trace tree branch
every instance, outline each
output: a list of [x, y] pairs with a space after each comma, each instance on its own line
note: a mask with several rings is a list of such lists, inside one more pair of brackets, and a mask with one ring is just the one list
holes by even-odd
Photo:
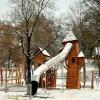
[[[44, 7], [44, 4], [43, 4], [45, 0], [42, 0], [44, 1], [40, 0], [42, 1], [41, 5], [40, 7], [39, 5], [38, 12], [38, 13], [35, 20], [35, 23], [33, 22], [34, 23], [31, 30], [29, 34], [30, 34], [30, 37], [32, 37], [32, 33], [33, 33], [36, 25], [38, 21], [38, 19], [42, 11], [43, 9], [44, 11], [44, 9], [48, 3], [50, 1], [48, 0], [47, 2]], [[40, 8], [40, 9], [39, 10], [39, 8]]]
[[28, 57], [29, 55], [25, 52], [24, 48], [23, 39], [23, 37], [19, 34], [20, 33], [14, 30], [19, 37], [21, 41], [19, 42], [21, 42], [22, 50], [24, 54], [24, 55]]
[[[43, 51], [46, 49], [57, 40], [58, 37], [57, 37], [49, 43], [48, 44], [44, 49], [35, 54], [34, 55], [34, 56], [30, 58], [31, 60], [37, 56]], [[31, 53], [32, 53], [32, 52], [31, 51]]]

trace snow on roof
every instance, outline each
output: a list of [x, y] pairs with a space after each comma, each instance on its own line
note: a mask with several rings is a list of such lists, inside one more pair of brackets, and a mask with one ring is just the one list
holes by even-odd
[[78, 54], [77, 58], [78, 57], [85, 57], [82, 51]]
[[51, 55], [47, 52], [48, 51], [41, 49], [43, 48], [39, 48], [42, 52], [44, 55], [49, 56]]
[[77, 39], [72, 31], [68, 31], [70, 32], [67, 32], [67, 34], [65, 38], [62, 42], [65, 42], [77, 40]]

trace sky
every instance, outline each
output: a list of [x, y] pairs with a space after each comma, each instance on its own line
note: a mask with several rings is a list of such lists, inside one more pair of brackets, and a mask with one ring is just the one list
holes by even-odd
[[1, 1], [0, 4], [0, 16], [1, 16], [6, 13], [9, 7], [8, 6], [8, 0], [0, 0]]
[[58, 16], [62, 14], [68, 13], [67, 12], [72, 3], [76, 1], [77, 0], [56, 0], [56, 8], [57, 6], [56, 15]]
[[[66, 13], [69, 7], [72, 3], [73, 2], [76, 0], [53, 0], [56, 1], [56, 7], [57, 9], [55, 14], [57, 15], [55, 16], [60, 16], [62, 14]], [[9, 0], [0, 0], [1, 1], [0, 4], [0, 17], [6, 14], [9, 8], [8, 3]]]

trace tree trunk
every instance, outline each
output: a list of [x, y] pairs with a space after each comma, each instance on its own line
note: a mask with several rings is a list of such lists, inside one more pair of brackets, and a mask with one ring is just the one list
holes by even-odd
[[8, 59], [8, 70], [11, 66], [11, 59], [9, 54]]
[[26, 80], [27, 88], [27, 93], [29, 96], [31, 89], [31, 62], [30, 58], [27, 58], [27, 76]]
[[99, 57], [100, 59], [99, 52], [99, 45], [97, 48], [97, 54], [98, 52], [97, 59], [98, 66], [99, 72], [99, 78], [100, 76], [100, 62]]
[[100, 62], [98, 63], [99, 71], [99, 78], [100, 76]]
[[86, 66], [84, 64], [83, 69], [83, 73], [84, 83], [83, 88], [85, 88], [86, 80]]
[[27, 87], [27, 94], [30, 94], [31, 89], [30, 91], [31, 87], [31, 65], [30, 52], [30, 42], [31, 44], [30, 40], [31, 42], [31, 37], [28, 37], [27, 35], [27, 53], [28, 55], [26, 59], [27, 72], [27, 81], [26, 79]]
[[91, 89], [94, 89], [94, 71], [92, 71], [92, 76], [91, 85]]
[[99, 74], [99, 78], [100, 76], [100, 65], [99, 54], [97, 60], [98, 60], [98, 64]]
[[31, 61], [28, 57], [27, 62], [27, 84], [30, 84], [31, 82]]

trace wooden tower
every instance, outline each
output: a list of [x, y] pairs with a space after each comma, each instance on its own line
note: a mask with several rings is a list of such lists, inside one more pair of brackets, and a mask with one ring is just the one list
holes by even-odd
[[65, 62], [66, 60], [66, 64], [68, 67], [67, 77], [66, 88], [73, 89], [80, 89], [81, 84], [80, 83], [80, 71], [82, 67], [82, 65], [83, 57], [82, 59], [79, 57], [78, 56], [80, 52], [80, 46], [79, 42], [72, 32], [71, 32], [67, 33], [67, 34], [65, 38], [62, 43], [65, 45], [66, 43], [70, 42], [74, 45], [73, 46], [70, 52], [70, 53], [66, 59]]
[[[56, 71], [53, 67], [46, 72], [47, 73], [43, 72], [45, 73], [41, 76], [39, 86], [43, 88], [45, 87], [45, 85], [46, 85], [46, 89], [47, 88], [54, 87], [56, 87]], [[50, 59], [50, 55], [47, 51], [42, 49], [43, 48], [39, 48], [38, 47], [37, 52], [41, 51], [41, 53], [36, 56], [33, 60], [34, 60], [34, 64], [36, 68], [35, 69], [39, 67], [40, 65], [44, 63], [48, 60]], [[45, 84], [45, 82], [46, 80], [46, 84]]]

